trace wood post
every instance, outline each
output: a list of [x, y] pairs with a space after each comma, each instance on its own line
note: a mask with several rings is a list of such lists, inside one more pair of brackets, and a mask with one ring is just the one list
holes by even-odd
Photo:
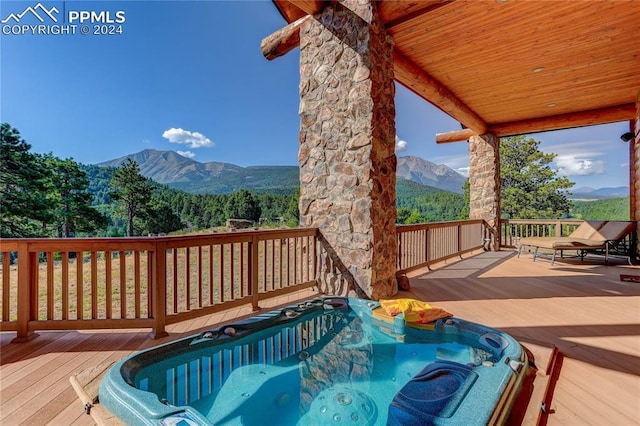
[[154, 339], [169, 336], [165, 329], [166, 323], [166, 242], [158, 241], [150, 260], [152, 264], [151, 268], [152, 274], [150, 282], [151, 286], [151, 290], [149, 293], [152, 298], [151, 304], [152, 310], [151, 314], [154, 321], [152, 330], [149, 336]]
[[21, 241], [18, 245], [18, 287], [17, 291], [18, 295], [17, 316], [17, 336], [11, 341], [16, 343], [25, 342], [32, 339], [38, 335], [29, 329], [29, 321], [36, 320], [37, 310], [33, 310], [32, 295], [37, 289], [37, 281], [33, 278], [36, 276], [33, 272], [33, 265], [38, 266], [37, 259], [37, 253], [29, 253], [29, 243]]
[[[259, 266], [259, 238], [254, 234], [250, 243], [250, 249], [248, 253], [249, 258], [247, 262], [249, 266], [249, 277], [252, 305], [253, 311], [257, 311], [261, 309], [259, 305], [259, 278], [258, 274]], [[266, 245], [266, 241], [265, 240], [265, 248], [263, 253], [266, 259], [267, 254]], [[266, 269], [262, 272], [266, 274]]]

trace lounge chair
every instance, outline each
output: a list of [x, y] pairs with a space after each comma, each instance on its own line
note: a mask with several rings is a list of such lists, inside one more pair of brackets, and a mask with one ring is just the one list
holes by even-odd
[[551, 261], [552, 266], [559, 251], [562, 255], [565, 250], [576, 250], [582, 260], [587, 253], [600, 250], [604, 251], [605, 264], [608, 264], [610, 250], [615, 247], [629, 234], [635, 230], [635, 222], [613, 221], [605, 222], [585, 221], [567, 237], [528, 237], [521, 239], [518, 251], [519, 258], [524, 246], [535, 247], [533, 258], [534, 262], [538, 256], [538, 250], [541, 248], [553, 250]]

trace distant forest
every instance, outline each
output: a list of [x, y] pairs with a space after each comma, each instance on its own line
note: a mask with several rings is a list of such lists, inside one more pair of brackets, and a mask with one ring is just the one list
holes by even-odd
[[630, 220], [630, 197], [622, 197], [620, 198], [614, 198], [591, 201], [573, 201], [572, 213], [572, 217], [579, 219], [590, 220]]
[[[397, 190], [398, 224], [459, 220], [468, 218], [463, 195], [440, 190], [403, 179], [397, 179]], [[226, 194], [195, 194], [157, 184], [157, 195], [165, 201], [178, 216], [187, 230], [200, 230], [224, 226], [226, 221], [225, 206], [230, 195]], [[88, 165], [83, 165], [90, 183], [88, 189], [94, 196], [93, 204], [109, 217], [109, 228], [105, 235], [124, 235], [124, 222], [111, 212], [111, 201], [109, 197], [109, 182], [115, 169]], [[268, 226], [297, 225], [297, 194], [266, 194], [254, 193], [253, 196], [260, 205], [262, 222]], [[590, 201], [573, 201], [573, 207], [568, 217], [587, 220], [605, 219], [610, 220], [629, 220], [629, 197]]]
[[[399, 178], [397, 184], [397, 196], [398, 218], [400, 223], [413, 223], [456, 220], [465, 212], [463, 195], [437, 189]], [[169, 208], [179, 217], [186, 230], [191, 231], [213, 228], [224, 226], [228, 218], [225, 207], [231, 194], [197, 194], [171, 188], [165, 185], [156, 184], [155, 196], [168, 204]], [[114, 211], [115, 206], [109, 196], [111, 177], [116, 169], [91, 165], [81, 165], [90, 183], [87, 190], [94, 195], [93, 205], [109, 218], [109, 225], [104, 235], [112, 236], [125, 234], [125, 223]], [[282, 193], [276, 194], [252, 193], [253, 197], [260, 206], [262, 224], [269, 226], [297, 226], [297, 214], [298, 193]]]
[[[299, 222], [299, 189], [295, 186], [297, 179], [293, 176], [288, 187], [284, 187], [281, 174], [273, 172], [261, 177], [262, 186], [253, 192], [243, 189], [224, 194], [194, 193], [160, 184], [143, 175], [137, 163], [129, 158], [117, 168], [83, 165], [71, 159], [61, 159], [51, 154], [30, 153], [31, 146], [21, 138], [19, 131], [4, 122], [0, 126], [0, 191], [3, 201], [0, 205], [0, 236], [5, 237], [127, 236], [202, 231], [224, 226], [228, 219], [247, 219], [265, 226], [297, 226]], [[559, 192], [557, 180], [537, 189], [520, 188], [513, 184], [521, 182], [507, 174], [503, 179], [503, 196], [502, 214], [517, 218], [545, 217], [545, 212], [549, 219], [560, 217], [590, 220], [629, 220], [629, 197], [589, 201], [571, 201]], [[468, 219], [468, 180], [464, 186], [465, 194], [453, 193], [399, 178], [396, 183], [397, 222], [401, 224], [461, 220]], [[536, 140], [518, 137], [502, 141], [501, 148], [507, 143], [516, 144], [504, 154], [520, 153], [526, 148], [536, 151], [538, 144]], [[557, 197], [560, 208], [539, 207], [539, 200], [546, 201], [546, 197]], [[560, 189], [572, 183], [560, 181]], [[511, 186], [505, 186], [506, 179], [511, 179]], [[548, 155], [544, 160], [549, 163], [553, 157]], [[520, 160], [504, 164], [521, 164]], [[208, 188], [203, 184], [199, 189], [203, 191]], [[209, 180], [210, 185], [220, 184]]]

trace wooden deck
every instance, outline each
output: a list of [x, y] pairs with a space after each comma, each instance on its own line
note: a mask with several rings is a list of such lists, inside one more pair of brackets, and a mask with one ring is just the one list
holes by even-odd
[[[559, 379], [555, 388], [548, 425], [640, 425], [640, 283], [619, 281], [620, 274], [640, 275], [640, 269], [623, 265], [603, 266], [601, 260], [556, 262], [552, 267], [545, 261], [532, 262], [528, 254], [516, 259], [514, 252], [485, 253], [441, 267], [428, 273], [417, 271], [411, 275], [412, 290], [410, 296], [420, 298], [444, 308], [460, 317], [504, 330], [520, 340], [533, 354], [540, 370], [534, 383], [534, 394], [524, 424], [535, 422], [545, 368], [554, 344], [565, 356]], [[94, 424], [92, 418], [84, 413], [82, 405], [68, 380], [71, 375], [107, 361], [117, 360], [135, 351], [200, 331], [251, 314], [249, 307], [188, 321], [169, 327], [170, 338], [148, 340], [147, 330], [60, 332], [40, 332], [40, 336], [26, 343], [10, 343], [16, 333], [10, 332], [0, 333], [0, 425], [75, 425]], [[291, 303], [296, 297], [309, 298], [311, 291], [272, 301], [273, 306]]]

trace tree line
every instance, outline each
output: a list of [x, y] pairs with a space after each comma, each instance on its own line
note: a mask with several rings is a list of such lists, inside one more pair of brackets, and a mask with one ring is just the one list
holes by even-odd
[[[78, 164], [72, 158], [60, 159], [51, 154], [37, 154], [30, 151], [31, 147], [9, 123], [2, 123], [1, 128], [0, 165], [0, 237], [13, 237], [130, 236], [167, 233], [184, 230], [188, 232], [224, 226], [228, 218], [266, 222], [278, 225], [297, 226], [299, 191], [295, 194], [255, 194], [243, 189], [231, 194], [194, 194], [159, 184], [143, 176], [137, 163], [129, 159], [117, 168]], [[539, 141], [521, 136], [502, 139], [500, 144], [502, 217], [523, 219], [548, 218], [616, 219], [624, 216], [626, 201], [571, 202], [567, 197], [573, 183], [553, 170], [550, 165], [556, 155], [539, 152]], [[467, 180], [463, 195], [427, 187], [400, 179], [397, 185], [397, 222], [404, 224], [468, 219], [469, 188]]]
[[31, 146], [21, 137], [20, 131], [3, 122], [0, 132], [0, 236], [7, 238], [92, 236], [129, 236], [167, 233], [183, 229], [197, 230], [223, 226], [229, 217], [257, 221], [261, 218], [271, 218], [281, 224], [298, 225], [297, 195], [254, 195], [244, 189], [228, 195], [191, 194], [161, 185], [143, 176], [136, 161], [128, 160], [118, 168], [104, 168], [79, 164], [71, 158], [61, 159], [50, 153], [44, 155], [31, 152]]

